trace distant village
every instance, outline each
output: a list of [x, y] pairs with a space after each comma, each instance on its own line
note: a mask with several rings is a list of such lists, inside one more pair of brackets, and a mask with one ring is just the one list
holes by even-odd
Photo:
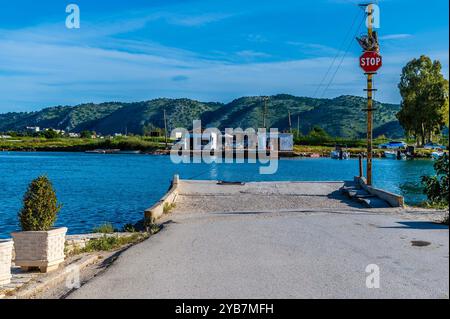
[[[64, 130], [55, 129], [51, 128], [42, 128], [38, 126], [30, 126], [32, 127], [27, 127], [21, 132], [15, 132], [7, 134], [0, 134], [0, 138], [5, 139], [9, 139], [14, 137], [13, 135], [37, 136], [50, 137], [57, 137], [62, 136], [60, 137], [79, 138], [91, 138], [95, 139], [98, 138], [102, 139], [106, 137], [102, 135], [102, 134], [90, 131], [83, 131], [79, 133], [73, 132], [67, 132]], [[115, 137], [125, 136], [121, 133], [115, 133], [110, 136]]]

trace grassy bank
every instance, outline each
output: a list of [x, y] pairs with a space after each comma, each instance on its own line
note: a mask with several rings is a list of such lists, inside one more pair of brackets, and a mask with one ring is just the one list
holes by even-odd
[[[119, 137], [99, 139], [85, 138], [73, 138], [61, 137], [57, 138], [33, 137], [15, 137], [7, 139], [0, 139], [0, 150], [9, 151], [54, 151], [81, 152], [89, 150], [102, 149], [139, 150], [143, 152], [150, 153], [157, 152], [165, 149], [164, 138], [147, 137], [137, 136], [129, 136], [127, 137]], [[325, 137], [312, 137], [306, 136], [295, 139], [294, 152], [301, 156], [309, 156], [312, 154], [318, 154], [325, 157], [329, 156], [336, 144], [342, 145], [346, 146], [348, 152], [353, 156], [366, 152], [366, 143], [365, 139], [348, 139]], [[374, 139], [374, 157], [382, 157], [384, 150], [376, 148], [379, 145], [387, 141], [384, 139]], [[430, 158], [433, 150], [423, 149], [416, 149], [417, 158]]]
[[[300, 145], [294, 145], [294, 152], [299, 155], [304, 156], [309, 156], [312, 154], [318, 154], [323, 157], [328, 157], [333, 149], [334, 151], [334, 146], [322, 146]], [[415, 149], [415, 158], [431, 158], [431, 154], [434, 150], [424, 149]], [[352, 157], [357, 157], [358, 155], [367, 151], [366, 146], [362, 147], [351, 147], [346, 149]], [[373, 152], [375, 157], [382, 157], [385, 150], [384, 149], [374, 148]]]
[[16, 137], [8, 139], [0, 139], [0, 150], [11, 151], [83, 151], [97, 149], [110, 149], [133, 150], [139, 150], [145, 152], [152, 152], [166, 148], [161, 139], [155, 138], [132, 136], [134, 137], [121, 137], [100, 139], [84, 138], [68, 138], [64, 137], [48, 139], [41, 137]]

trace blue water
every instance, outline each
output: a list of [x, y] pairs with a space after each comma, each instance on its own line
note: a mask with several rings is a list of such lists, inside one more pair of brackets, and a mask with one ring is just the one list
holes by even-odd
[[[178, 173], [183, 179], [202, 179], [252, 181], [288, 180], [305, 181], [315, 180], [320, 181], [349, 180], [358, 174], [358, 160], [337, 161], [325, 158], [321, 159], [280, 159], [277, 173], [272, 175], [259, 175], [259, 164], [173, 164], [168, 156], [138, 155], [104, 155], [77, 153], [36, 153], [0, 152], [0, 238], [9, 237], [9, 233], [18, 229], [17, 214], [21, 206], [21, 200], [29, 182], [40, 175], [45, 174], [52, 180], [59, 200], [63, 205], [57, 221], [57, 226], [69, 226], [69, 233], [79, 233], [88, 232], [99, 225], [109, 221], [120, 229], [124, 224], [135, 222], [142, 218], [144, 210], [154, 204], [168, 189], [172, 176]], [[426, 160], [402, 161], [376, 159], [374, 163], [374, 185], [404, 195], [408, 204], [417, 203], [425, 199], [420, 193], [420, 175], [433, 174], [432, 161]]]

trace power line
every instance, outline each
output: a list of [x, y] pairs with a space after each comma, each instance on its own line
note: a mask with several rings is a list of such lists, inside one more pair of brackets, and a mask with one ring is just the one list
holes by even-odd
[[353, 44], [353, 39], [359, 32], [363, 23], [366, 19], [366, 15], [364, 14], [363, 18], [357, 28], [354, 36], [350, 39], [351, 41], [349, 42], [347, 47], [333, 75], [325, 88], [322, 93], [321, 98], [325, 95], [326, 92], [333, 82], [335, 78], [335, 77], [339, 70], [347, 54], [350, 49], [352, 42]]
[[351, 33], [359, 15], [360, 15], [359, 9], [353, 19], [352, 23], [346, 34], [346, 35], [343, 40], [339, 47], [339, 48], [327, 70], [319, 85], [317, 86], [315, 91], [313, 97], [317, 97], [317, 94], [327, 78], [336, 61], [344, 47], [344, 46], [347, 41], [348, 37]]

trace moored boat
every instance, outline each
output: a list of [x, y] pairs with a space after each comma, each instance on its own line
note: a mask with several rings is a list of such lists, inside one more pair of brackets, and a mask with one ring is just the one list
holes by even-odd
[[120, 151], [120, 149], [95, 149], [93, 150], [89, 150], [85, 151], [85, 153], [98, 154], [112, 154], [119, 153]]
[[395, 151], [384, 151], [384, 157], [390, 159], [392, 159], [403, 160], [407, 158], [407, 155], [403, 152], [399, 150]]
[[346, 150], [345, 152], [344, 146], [340, 145], [336, 145], [334, 150], [330, 153], [330, 155], [332, 159], [339, 159], [344, 160], [342, 159], [347, 159], [351, 156], [350, 155]]
[[384, 156], [385, 158], [394, 159], [396, 158], [396, 152], [394, 151], [384, 151]]
[[431, 153], [431, 157], [434, 159], [438, 159], [444, 155], [444, 152], [442, 151], [434, 151]]

